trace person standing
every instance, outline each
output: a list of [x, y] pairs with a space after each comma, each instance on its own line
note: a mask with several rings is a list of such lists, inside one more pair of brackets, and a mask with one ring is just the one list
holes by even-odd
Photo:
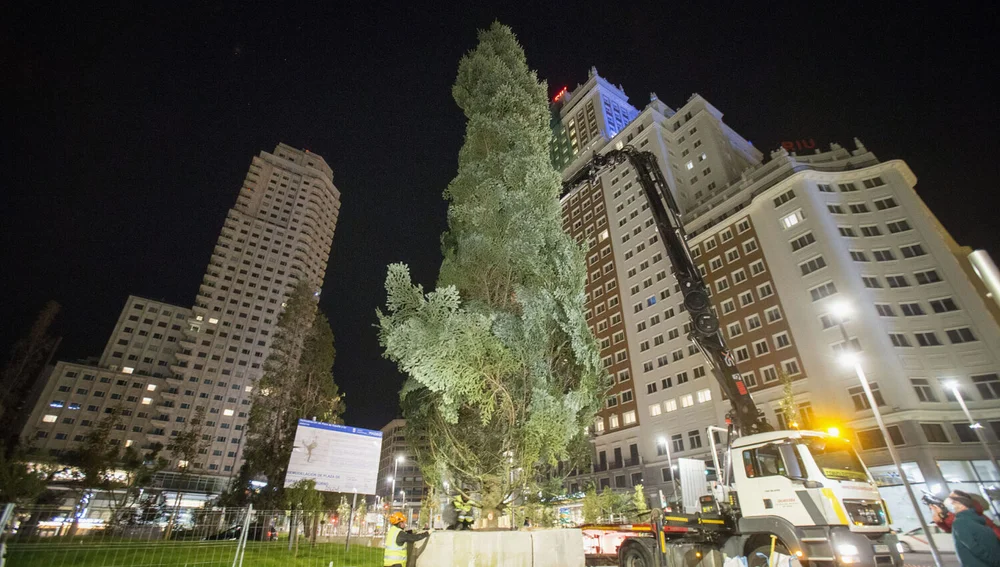
[[[952, 523], [956, 516], [945, 508], [934, 504], [930, 504], [932, 515], [932, 521], [942, 530], [947, 533], [952, 533]], [[959, 490], [953, 490], [949, 497], [959, 496], [972, 500], [973, 504], [972, 509], [979, 515], [984, 517], [986, 526], [993, 530], [999, 539], [1000, 537], [1000, 526], [997, 525], [984, 515], [984, 505], [974, 496]]]
[[944, 503], [954, 512], [954, 519], [951, 525], [952, 533], [955, 543], [956, 553], [961, 567], [1000, 567], [1000, 542], [993, 530], [987, 527], [985, 517], [976, 513], [973, 499], [965, 495], [961, 495], [953, 492]]
[[456, 522], [454, 529], [459, 530], [470, 530], [473, 522], [472, 505], [466, 497], [460, 494], [454, 497], [452, 503], [454, 509]]
[[383, 567], [407, 567], [408, 544], [422, 540], [430, 536], [428, 532], [416, 533], [406, 530], [406, 523], [405, 516], [399, 512], [394, 512], [389, 518], [390, 526], [386, 534], [384, 542], [384, 552]]

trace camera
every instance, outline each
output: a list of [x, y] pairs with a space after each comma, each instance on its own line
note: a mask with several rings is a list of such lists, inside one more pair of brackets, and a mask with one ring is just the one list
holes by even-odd
[[939, 498], [932, 493], [924, 490], [921, 499], [922, 502], [929, 506], [937, 506], [943, 510], [947, 510], [943, 500]]

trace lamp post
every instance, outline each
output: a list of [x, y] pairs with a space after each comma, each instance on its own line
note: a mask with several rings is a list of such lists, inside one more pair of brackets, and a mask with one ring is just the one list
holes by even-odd
[[677, 491], [676, 478], [672, 461], [669, 440], [664, 436], [660, 436], [657, 441], [664, 446], [666, 451], [668, 462], [668, 467], [670, 471], [672, 489], [673, 491], [672, 497], [675, 501], [677, 497]]
[[956, 381], [952, 380], [944, 385], [951, 389], [962, 409], [970, 425], [970, 428], [974, 430], [985, 452], [989, 457], [1000, 479], [1000, 466], [996, 457], [990, 449], [983, 432], [983, 426], [974, 420], [966, 404]]
[[[882, 418], [879, 408], [861, 364], [861, 359], [859, 355], [854, 349], [844, 324], [852, 310], [849, 304], [845, 302], [839, 302], [832, 305], [832, 312], [836, 320], [844, 341], [841, 357], [842, 362], [852, 366], [863, 389], [876, 422], [886, 443], [886, 447], [891, 457], [917, 516], [918, 520], [926, 535], [932, 533], [920, 509], [920, 505], [902, 467], [901, 461]], [[928, 544], [936, 567], [943, 567], [943, 563], [937, 546], [933, 538], [928, 536]]]
[[392, 487], [391, 491], [390, 514], [394, 508], [395, 500], [395, 486], [396, 478], [398, 470], [398, 464], [403, 461], [405, 457], [399, 454], [394, 461], [394, 472], [391, 478]]

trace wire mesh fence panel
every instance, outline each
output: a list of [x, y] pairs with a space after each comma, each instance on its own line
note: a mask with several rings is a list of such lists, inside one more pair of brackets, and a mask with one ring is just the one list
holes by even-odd
[[232, 567], [236, 566], [355, 567], [382, 566], [382, 522], [376, 517], [356, 518], [348, 539], [347, 518], [341, 519], [335, 510], [298, 511], [276, 510], [261, 511], [244, 508], [217, 509], [189, 508], [144, 513], [140, 510], [88, 509], [77, 513], [70, 508], [41, 508], [17, 509], [6, 531], [6, 566], [83, 567]]

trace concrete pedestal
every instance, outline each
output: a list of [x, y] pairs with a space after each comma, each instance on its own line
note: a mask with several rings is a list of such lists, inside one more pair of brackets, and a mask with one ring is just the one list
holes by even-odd
[[416, 567], [583, 567], [585, 563], [582, 534], [580, 530], [569, 529], [531, 531], [435, 531], [424, 546], [422, 542], [415, 545]]

